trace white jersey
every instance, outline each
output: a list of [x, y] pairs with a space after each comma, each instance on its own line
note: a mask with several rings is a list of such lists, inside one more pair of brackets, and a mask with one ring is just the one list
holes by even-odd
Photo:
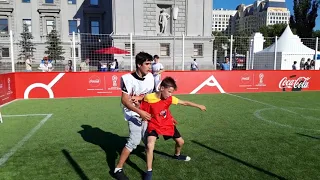
[[[126, 74], [121, 77], [121, 86], [122, 92], [126, 93], [130, 96], [144, 96], [145, 94], [152, 93], [154, 90], [155, 85], [154, 84], [154, 79], [152, 74], [150, 73], [149, 73], [143, 78], [139, 77], [135, 72], [133, 73]], [[122, 106], [125, 118], [125, 120], [129, 120], [132, 116], [139, 116], [137, 113], [132, 111], [128, 109], [121, 103], [121, 107]]]
[[152, 71], [155, 79], [162, 79], [160, 77], [161, 75], [156, 73], [160, 72], [159, 71], [164, 69], [163, 65], [160, 63], [154, 63], [152, 66]]
[[158, 89], [159, 84], [161, 81], [161, 74], [157, 74], [159, 71], [164, 69], [163, 65], [160, 63], [154, 63], [152, 66], [152, 70], [154, 78], [156, 89], [157, 91]]

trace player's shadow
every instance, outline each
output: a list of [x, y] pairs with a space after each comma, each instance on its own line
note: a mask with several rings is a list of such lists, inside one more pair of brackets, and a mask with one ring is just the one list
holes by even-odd
[[[99, 146], [105, 151], [106, 155], [106, 160], [110, 170], [109, 172], [111, 176], [112, 175], [115, 168], [116, 163], [116, 159], [119, 157], [124, 146], [127, 141], [127, 137], [122, 137], [110, 132], [106, 132], [97, 127], [93, 127], [89, 125], [81, 125], [83, 129], [78, 132], [82, 137], [85, 141]], [[130, 154], [134, 155], [138, 155], [137, 156], [145, 161], [145, 150], [144, 146], [139, 146]], [[144, 171], [137, 166], [136, 164], [131, 161], [130, 160], [130, 156], [125, 163], [127, 164], [136, 170], [142, 175], [144, 174]], [[171, 156], [167, 154], [162, 152], [155, 151], [155, 153], [162, 154], [160, 155], [169, 157]]]
[[307, 135], [306, 134], [296, 133], [298, 135], [310, 138], [320, 140], [320, 137], [318, 137]]
[[279, 179], [284, 180], [285, 178], [273, 173], [259, 167], [253, 165], [249, 163], [235, 157], [220, 151], [213, 148], [207, 146], [199, 142], [192, 140], [191, 141], [191, 142], [209, 150], [213, 152], [223, 156], [229, 158], [229, 159], [246, 166], [256, 170], [260, 172], [264, 173], [272, 177]]
[[[106, 155], [106, 160], [110, 170], [110, 175], [113, 175], [113, 170], [114, 172], [116, 160], [121, 153], [122, 150], [126, 142], [126, 137], [121, 137], [116, 134], [114, 134], [110, 132], [106, 132], [97, 127], [93, 127], [89, 125], [82, 125], [83, 130], [82, 130], [78, 132], [82, 137], [85, 141], [99, 146], [105, 151]], [[132, 154], [135, 154], [142, 159], [145, 160], [145, 155], [143, 154], [144, 148], [145, 147], [140, 146], [135, 150], [134, 150]], [[131, 162], [129, 158], [126, 162], [129, 165], [143, 175], [144, 171], [139, 168], [135, 163]]]

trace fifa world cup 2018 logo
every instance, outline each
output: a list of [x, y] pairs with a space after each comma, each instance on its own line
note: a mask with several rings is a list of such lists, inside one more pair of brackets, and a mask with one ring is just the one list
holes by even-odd
[[117, 85], [117, 81], [118, 77], [115, 75], [113, 75], [112, 78], [113, 86], [116, 87]]
[[265, 86], [265, 84], [263, 82], [264, 75], [265, 74], [261, 73], [259, 75], [259, 84], [258, 82], [257, 86]]
[[263, 82], [264, 74], [260, 73], [259, 76], [259, 80], [260, 78], [259, 83], [259, 84], [263, 84]]

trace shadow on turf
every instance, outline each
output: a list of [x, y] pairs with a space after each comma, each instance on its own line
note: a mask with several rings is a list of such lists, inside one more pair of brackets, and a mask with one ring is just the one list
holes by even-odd
[[254, 169], [261, 172], [271, 176], [279, 179], [283, 180], [286, 178], [277, 175], [273, 173], [263, 169], [255, 166], [237, 158], [227, 154], [220, 151], [207, 146], [199, 142], [192, 140], [190, 141], [198, 145], [214, 152], [221, 155], [226, 157], [232, 160], [242, 164], [246, 166]]
[[72, 157], [68, 151], [64, 149], [63, 148], [62, 152], [66, 158], [72, 166], [79, 176], [80, 176], [81, 180], [89, 180], [89, 179], [78, 164]]
[[320, 140], [320, 137], [316, 137], [304, 134], [299, 133], [295, 133], [298, 135], [310, 138]]
[[[122, 137], [117, 135], [110, 132], [106, 132], [97, 127], [93, 127], [89, 125], [82, 125], [83, 130], [82, 130], [78, 132], [82, 137], [85, 141], [99, 146], [105, 151], [106, 155], [106, 160], [109, 167], [109, 172], [111, 176], [113, 176], [113, 172], [115, 168], [116, 162], [116, 160], [121, 153], [122, 150], [127, 141], [127, 137]], [[130, 154], [136, 155], [145, 161], [144, 146], [139, 146]], [[136, 170], [143, 176], [145, 172], [141, 169], [134, 163], [130, 160], [130, 156], [125, 163], [127, 164]], [[156, 151], [153, 152], [156, 153], [166, 157], [170, 157], [171, 158], [172, 156], [162, 152]]]

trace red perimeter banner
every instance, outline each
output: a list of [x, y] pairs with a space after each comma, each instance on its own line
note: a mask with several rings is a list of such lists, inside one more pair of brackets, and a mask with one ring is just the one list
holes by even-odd
[[11, 101], [15, 99], [16, 99], [15, 79], [15, 74], [13, 73], [10, 73], [6, 74], [0, 74], [0, 105], [2, 105]]
[[[297, 91], [320, 90], [320, 71], [181, 71], [177, 72], [164, 72], [161, 77], [170, 76], [176, 79], [178, 87], [176, 94], [199, 94], [222, 93], [264, 92], [291, 91]], [[86, 73], [82, 72], [68, 73], [57, 73], [27, 72], [25, 73], [15, 73], [16, 91], [16, 98], [53, 98], [76, 97], [111, 96], [121, 96], [120, 83], [120, 79], [124, 72], [92, 72]]]

